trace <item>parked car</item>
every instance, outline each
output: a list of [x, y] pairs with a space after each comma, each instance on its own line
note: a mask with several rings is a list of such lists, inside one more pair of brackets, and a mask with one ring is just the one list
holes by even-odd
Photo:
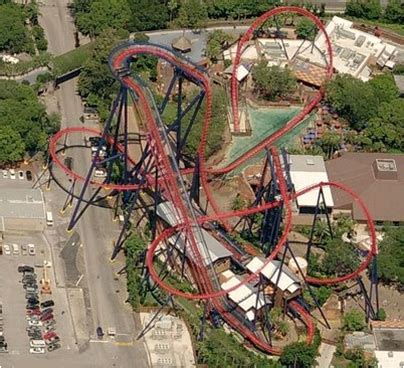
[[21, 245], [21, 254], [23, 255], [27, 255], [28, 253], [28, 249], [26, 245]]
[[47, 332], [43, 334], [43, 338], [46, 340], [49, 340], [54, 337], [57, 337], [57, 335], [54, 331], [51, 331]]
[[32, 181], [32, 174], [30, 170], [27, 170], [26, 173], [26, 177], [28, 181]]
[[11, 249], [9, 245], [5, 244], [3, 246], [4, 254], [9, 255], [11, 254]]
[[9, 169], [9, 171], [10, 179], [15, 180], [16, 178], [16, 174], [15, 169]]
[[[21, 265], [19, 266], [18, 267], [18, 272], [24, 272], [24, 273], [28, 272], [32, 273], [34, 272], [34, 268], [30, 266], [25, 265]], [[34, 275], [36, 276], [35, 273]]]
[[4, 179], [7, 179], [8, 177], [8, 171], [6, 170], [2, 170], [2, 175]]
[[52, 338], [46, 340], [47, 345], [48, 344], [57, 343], [61, 340], [60, 339], [58, 336], [55, 336], [51, 337]]
[[38, 347], [34, 348], [30, 348], [30, 353], [33, 354], [44, 354], [45, 352], [45, 348], [41, 348]]
[[42, 314], [49, 313], [49, 312], [53, 313], [53, 309], [50, 307], [48, 308], [46, 308], [42, 310]]
[[12, 244], [13, 251], [13, 255], [19, 255], [19, 248], [18, 244]]
[[28, 298], [27, 301], [27, 303], [32, 304], [38, 305], [39, 304], [39, 300], [36, 298]]
[[102, 339], [104, 335], [103, 329], [99, 326], [98, 326], [96, 330], [97, 337], [100, 339]]
[[45, 308], [54, 306], [54, 301], [52, 300], [49, 300], [45, 301], [40, 304], [42, 308]]
[[47, 350], [50, 352], [58, 349], [62, 346], [58, 343], [51, 343], [53, 344], [49, 344], [47, 347]]
[[42, 322], [50, 320], [53, 320], [54, 319], [54, 315], [52, 314], [47, 314], [47, 315], [40, 318]]
[[35, 245], [33, 244], [28, 244], [28, 249], [29, 255], [34, 256], [36, 253], [35, 249]]
[[21, 170], [18, 171], [18, 176], [20, 180], [23, 180], [24, 178], [24, 172]]
[[23, 286], [26, 290], [26, 292], [37, 292], [38, 288], [36, 284], [33, 286]]
[[38, 309], [32, 309], [34, 310], [28, 309], [26, 312], [27, 315], [30, 316], [37, 315], [35, 316], [40, 316], [41, 314], [40, 310]]
[[53, 330], [55, 329], [56, 321], [54, 320], [43, 321], [43, 327], [44, 325], [45, 329], [53, 329]]
[[37, 320], [29, 320], [28, 323], [29, 326], [42, 326], [42, 322]]

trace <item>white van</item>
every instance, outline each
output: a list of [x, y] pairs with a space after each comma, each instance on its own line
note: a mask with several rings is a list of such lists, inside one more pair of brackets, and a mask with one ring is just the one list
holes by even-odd
[[30, 347], [33, 348], [45, 348], [46, 346], [46, 344], [44, 340], [31, 340], [30, 343]]
[[52, 212], [48, 211], [46, 213], [46, 222], [47, 226], [53, 226], [53, 217]]

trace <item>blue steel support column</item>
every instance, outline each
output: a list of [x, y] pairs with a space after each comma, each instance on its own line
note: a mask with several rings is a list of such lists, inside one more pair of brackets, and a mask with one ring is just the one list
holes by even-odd
[[84, 197], [89, 187], [90, 182], [97, 163], [102, 145], [104, 144], [105, 138], [108, 135], [113, 117], [121, 100], [122, 96], [122, 90], [121, 90], [114, 102], [111, 112], [104, 126], [102, 137], [105, 137], [100, 142], [97, 148], [96, 153], [91, 162], [91, 166], [87, 173], [84, 183], [78, 198], [71, 218], [67, 229], [68, 231], [72, 230], [82, 215], [84, 211], [79, 212]]

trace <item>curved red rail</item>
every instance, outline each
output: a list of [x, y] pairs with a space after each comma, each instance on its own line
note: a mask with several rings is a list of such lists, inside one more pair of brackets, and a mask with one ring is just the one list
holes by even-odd
[[[337, 278], [323, 279], [307, 278], [308, 282], [315, 284], [333, 284], [351, 279], [366, 269], [377, 250], [375, 231], [372, 219], [365, 205], [357, 195], [349, 189], [338, 183], [319, 183], [292, 195], [287, 192], [279, 157], [275, 148], [271, 148], [282, 198], [286, 212], [285, 228], [279, 242], [262, 267], [255, 273], [250, 275], [237, 285], [227, 290], [215, 289], [206, 270], [192, 231], [193, 224], [176, 183], [176, 177], [165, 151], [156, 117], [142, 86], [129, 76], [120, 78], [122, 83], [135, 92], [149, 131], [159, 163], [166, 174], [161, 183], [165, 190], [164, 194], [168, 200], [172, 201], [182, 221], [179, 225], [163, 231], [149, 246], [146, 256], [146, 263], [151, 277], [159, 286], [170, 294], [192, 299], [209, 299], [227, 322], [258, 347], [272, 354], [280, 354], [280, 350], [273, 347], [262, 341], [223, 306], [222, 299], [227, 293], [256, 278], [260, 271], [277, 255], [284, 245], [292, 225], [292, 214], [290, 201], [311, 190], [327, 185], [336, 187], [350, 194], [359, 204], [367, 217], [372, 246], [368, 256], [355, 272]], [[136, 55], [149, 54], [165, 60], [182, 71], [201, 85], [205, 93], [206, 108], [198, 154], [200, 160], [201, 180], [206, 195], [214, 211], [213, 215], [198, 217], [197, 224], [215, 220], [224, 221], [230, 217], [250, 215], [280, 205], [281, 200], [244, 210], [223, 213], [219, 211], [208, 184], [208, 174], [223, 174], [231, 171], [295, 127], [317, 104], [323, 96], [323, 90], [319, 91], [315, 98], [295, 117], [282, 128], [253, 148], [237, 160], [223, 168], [207, 168], [205, 158], [205, 150], [211, 116], [212, 94], [209, 81], [206, 75], [193, 64], [168, 50], [153, 44], [131, 44], [118, 47], [111, 55], [111, 66], [115, 74], [130, 63], [130, 59]], [[189, 239], [193, 257], [192, 262], [200, 294], [185, 293], [175, 289], [160, 279], [154, 268], [153, 260], [155, 252], [160, 243], [179, 231], [184, 232]], [[332, 77], [332, 51], [330, 41], [320, 20], [305, 9], [294, 7], [280, 7], [267, 12], [256, 20], [239, 42], [233, 68], [232, 82], [232, 107], [235, 130], [239, 129], [238, 112], [238, 85], [235, 77], [245, 43], [250, 40], [254, 30], [270, 17], [285, 12], [294, 12], [310, 18], [325, 35], [328, 49], [328, 59], [327, 76]], [[314, 325], [310, 315], [298, 304], [292, 301], [291, 306], [301, 315], [307, 327], [307, 342], [311, 343], [314, 333]], [[50, 142], [50, 153], [55, 162], [68, 174], [79, 180], [85, 179], [65, 167], [56, 154], [57, 143], [62, 133], [54, 136]], [[91, 184], [118, 190], [138, 189], [136, 185], [114, 185], [91, 182]]]

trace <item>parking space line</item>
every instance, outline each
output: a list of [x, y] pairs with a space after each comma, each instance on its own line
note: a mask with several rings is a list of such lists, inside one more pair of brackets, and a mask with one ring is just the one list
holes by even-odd
[[102, 340], [98, 340], [90, 339], [89, 342], [92, 343], [110, 343], [111, 341]]
[[114, 345], [117, 346], [127, 347], [135, 345], [132, 343], [134, 342], [114, 342]]

